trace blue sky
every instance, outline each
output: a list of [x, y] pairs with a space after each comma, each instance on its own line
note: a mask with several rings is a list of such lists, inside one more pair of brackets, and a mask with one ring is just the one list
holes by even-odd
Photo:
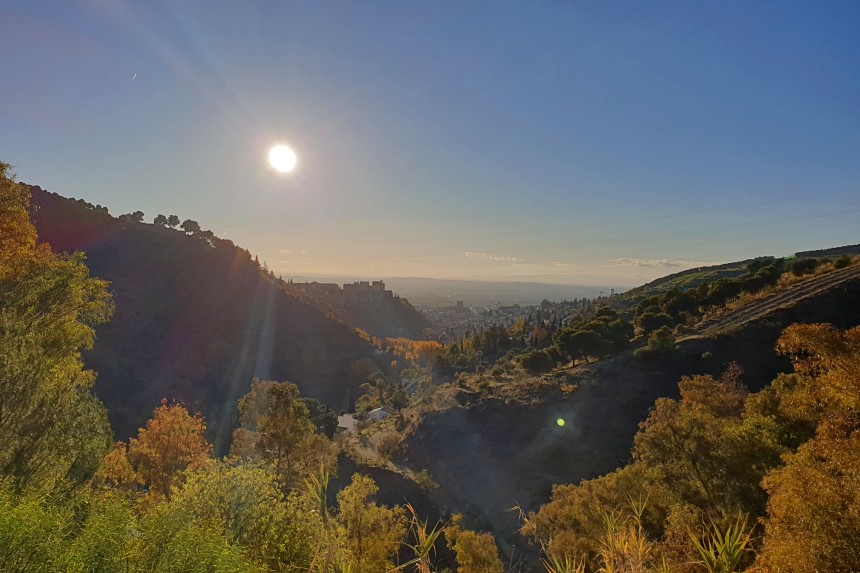
[[[324, 274], [514, 280], [629, 286], [690, 266], [860, 242], [860, 5], [855, 2], [425, 2], [226, 2], [26, 1], [0, 5], [0, 159], [13, 164], [20, 179], [59, 193], [107, 206], [114, 215], [140, 209], [150, 221], [157, 213], [178, 213], [249, 249], [282, 275]], [[290, 175], [277, 174], [265, 163], [269, 147], [284, 142], [296, 149], [300, 167]]]

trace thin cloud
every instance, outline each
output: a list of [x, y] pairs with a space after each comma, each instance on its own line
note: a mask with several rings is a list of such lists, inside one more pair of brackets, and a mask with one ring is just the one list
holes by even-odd
[[291, 253], [291, 251], [287, 249], [280, 249], [279, 252], [282, 255], [290, 255]]
[[683, 260], [661, 259], [620, 258], [611, 261], [611, 266], [637, 267], [656, 268], [685, 268], [685, 269], [703, 266], [709, 266], [723, 264], [719, 262], [687, 261]]
[[464, 254], [465, 257], [470, 258], [486, 260], [498, 262], [525, 262], [525, 259], [520, 258], [516, 257], [506, 256], [495, 256], [487, 253], [467, 251]]

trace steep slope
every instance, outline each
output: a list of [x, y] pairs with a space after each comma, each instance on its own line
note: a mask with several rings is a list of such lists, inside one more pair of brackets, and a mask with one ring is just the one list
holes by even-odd
[[747, 271], [747, 266], [753, 259], [685, 270], [658, 278], [645, 284], [627, 291], [618, 296], [614, 303], [624, 307], [634, 306], [644, 299], [663, 294], [672, 289], [687, 290], [695, 288], [701, 284], [715, 281], [721, 279], [731, 279], [744, 275]]
[[296, 299], [255, 264], [249, 253], [228, 241], [188, 236], [183, 232], [148, 224], [124, 223], [82, 201], [75, 201], [32, 187], [33, 217], [41, 240], [50, 243], [56, 251], [85, 251], [91, 274], [110, 281], [116, 304], [114, 320], [97, 330], [95, 349], [85, 355], [86, 365], [99, 373], [96, 391], [108, 408], [117, 438], [125, 438], [136, 431], [163, 397], [184, 400], [191, 410], [201, 410], [219, 447], [225, 447], [236, 415], [235, 401], [247, 392], [252, 376], [293, 381], [304, 394], [324, 400], [334, 408], [346, 408], [352, 396], [348, 372], [351, 362], [372, 355], [372, 348], [349, 327], [327, 319], [319, 310]]
[[347, 322], [365, 330], [370, 334], [381, 338], [388, 337], [404, 337], [419, 340], [428, 338], [424, 331], [432, 328], [432, 323], [405, 299], [398, 297], [393, 297], [375, 301], [370, 304], [355, 305], [347, 308]]

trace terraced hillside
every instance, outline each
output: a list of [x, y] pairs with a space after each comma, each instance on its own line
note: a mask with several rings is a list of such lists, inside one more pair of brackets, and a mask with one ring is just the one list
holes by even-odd
[[817, 295], [846, 282], [860, 279], [860, 265], [856, 265], [804, 280], [776, 293], [772, 296], [753, 302], [734, 312], [700, 323], [696, 329], [698, 334], [681, 338], [683, 340], [698, 336], [713, 336], [723, 331], [736, 329], [748, 323], [763, 319], [777, 311], [794, 305], [803, 300]]

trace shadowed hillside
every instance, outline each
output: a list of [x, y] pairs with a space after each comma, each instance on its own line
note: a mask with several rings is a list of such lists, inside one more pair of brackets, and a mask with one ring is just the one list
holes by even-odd
[[218, 447], [224, 448], [236, 414], [236, 400], [247, 392], [252, 376], [291, 381], [299, 386], [303, 395], [319, 398], [336, 408], [346, 408], [351, 398], [348, 370], [353, 361], [371, 355], [372, 347], [346, 325], [328, 320], [319, 310], [290, 296], [282, 284], [262, 271], [247, 251], [217, 237], [203, 238], [161, 226], [121, 221], [90, 205], [32, 187], [33, 218], [41, 240], [50, 243], [55, 251], [84, 251], [92, 275], [109, 280], [117, 308], [113, 321], [98, 328], [95, 348], [85, 355], [86, 365], [99, 373], [95, 391], [109, 409], [111, 421], [118, 438], [128, 438], [149, 416], [162, 397], [177, 398], [205, 415]]
[[386, 290], [383, 281], [347, 283], [342, 287], [334, 283], [320, 283], [316, 282], [296, 283], [291, 281], [285, 285], [296, 297], [315, 306], [322, 312], [342, 322], [360, 328], [372, 336], [383, 338], [388, 337], [405, 337], [415, 339], [424, 339], [433, 326], [429, 319], [416, 309], [408, 300]]
[[[506, 510], [517, 503], [530, 510], [549, 500], [552, 484], [580, 482], [609, 472], [629, 462], [633, 436], [658, 397], [677, 397], [679, 380], [682, 375], [704, 374], [719, 375], [730, 362], [736, 362], [744, 369], [743, 382], [754, 391], [768, 384], [778, 373], [791, 370], [790, 362], [773, 350], [780, 334], [787, 325], [800, 322], [829, 322], [842, 329], [860, 325], [860, 280], [854, 275], [851, 279], [753, 320], [733, 330], [713, 337], [700, 337], [682, 342], [673, 353], [645, 361], [635, 358], [630, 350], [601, 362], [551, 374], [536, 382], [530, 399], [525, 402], [492, 397], [471, 401], [469, 405], [427, 415], [409, 437], [401, 460], [416, 470], [426, 468], [440, 486], [438, 494], [444, 504], [462, 509], [473, 525], [492, 528], [499, 538], [515, 544], [522, 542], [515, 533], [518, 521]], [[577, 387], [567, 395], [560, 389]], [[557, 418], [565, 419], [564, 427], [556, 424]]]

